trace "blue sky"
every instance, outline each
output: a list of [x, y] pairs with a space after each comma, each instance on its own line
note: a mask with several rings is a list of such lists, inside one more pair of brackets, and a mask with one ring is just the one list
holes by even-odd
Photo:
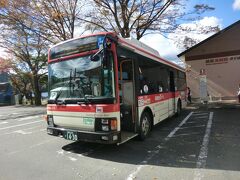
[[226, 27], [239, 20], [240, 20], [240, 1], [236, 1], [239, 2], [239, 9], [235, 9], [233, 8], [234, 0], [192, 0], [192, 3], [204, 3], [208, 4], [216, 9], [213, 11], [208, 12], [203, 15], [206, 16], [212, 16], [216, 17], [221, 20], [223, 27]]

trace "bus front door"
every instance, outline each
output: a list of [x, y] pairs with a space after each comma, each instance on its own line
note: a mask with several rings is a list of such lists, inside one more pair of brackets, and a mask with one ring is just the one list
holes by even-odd
[[129, 140], [138, 135], [138, 134], [135, 133], [135, 125], [136, 127], [135, 116], [136, 109], [135, 100], [135, 89], [134, 76], [134, 72], [133, 61], [130, 59], [119, 59], [119, 80], [120, 100], [120, 107], [121, 127], [121, 143], [118, 144], [121, 144]]

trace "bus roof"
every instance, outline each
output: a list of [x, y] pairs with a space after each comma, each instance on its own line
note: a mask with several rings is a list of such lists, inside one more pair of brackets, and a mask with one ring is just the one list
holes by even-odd
[[102, 32], [98, 33], [87, 35], [82, 36], [68, 40], [61, 42], [51, 47], [49, 50], [54, 47], [67, 42], [78, 39], [93, 36], [106, 35], [110, 35], [116, 38], [117, 38], [118, 42], [121, 46], [126, 48], [134, 52], [162, 63], [166, 65], [170, 66], [177, 69], [181, 71], [185, 71], [185, 69], [181, 67], [176, 64], [164, 59], [165, 58], [160, 57], [160, 56], [157, 50], [154, 49], [143, 43], [138, 40], [131, 38], [123, 38], [113, 32]]
[[137, 40], [132, 38], [130, 39], [123, 38], [118, 36], [118, 41], [120, 44], [122, 46], [126, 48], [139, 54], [152, 59], [159, 62], [177, 69], [181, 71], [185, 71], [184, 68], [181, 67], [177, 65], [176, 64], [164, 59], [165, 58], [160, 57], [160, 56], [157, 50], [154, 49], [141, 42]]

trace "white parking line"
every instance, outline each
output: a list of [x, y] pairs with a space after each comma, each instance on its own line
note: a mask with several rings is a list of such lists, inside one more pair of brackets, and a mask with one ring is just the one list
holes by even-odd
[[185, 124], [188, 119], [192, 116], [193, 112], [192, 112], [177, 126], [165, 139], [165, 141], [167, 141], [172, 137], [173, 137], [174, 134]]
[[203, 116], [199, 116], [195, 117], [195, 120], [200, 120], [208, 118], [209, 117], [205, 115]]
[[11, 126], [0, 128], [0, 130], [3, 130], [13, 128], [27, 125], [36, 123], [43, 122], [43, 120], [40, 120], [31, 122], [28, 123], [20, 124], [12, 126]]
[[192, 126], [182, 127], [179, 129], [183, 129], [194, 128], [205, 127], [205, 125], [200, 125], [196, 126]]
[[205, 133], [201, 147], [197, 162], [196, 168], [198, 168], [195, 171], [194, 176], [194, 180], [200, 180], [204, 178], [204, 175], [201, 170], [204, 168], [205, 168], [206, 164], [207, 157], [208, 153], [208, 149], [209, 139], [211, 131], [212, 122], [213, 118], [213, 112], [210, 112], [209, 118], [205, 132]]
[[9, 122], [5, 121], [4, 122], [0, 122], [0, 126], [2, 124], [7, 124]]
[[32, 149], [37, 147], [48, 143], [52, 141], [54, 141], [58, 138], [52, 138], [54, 139], [49, 139], [41, 142], [37, 144], [31, 145], [33, 146], [26, 147], [20, 150], [14, 151], [11, 152], [6, 154], [7, 155], [13, 155], [20, 152], [26, 152], [26, 150]]
[[[157, 155], [162, 147], [163, 146], [159, 145], [157, 146], [156, 146], [154, 151], [151, 151], [151, 152], [137, 167], [133, 172], [132, 170], [132, 173], [128, 175], [127, 180], [132, 180], [136, 178], [136, 176], [144, 166], [146, 166], [147, 163], [156, 155]], [[192, 112], [190, 113], [189, 113], [187, 117], [172, 131], [169, 134], [164, 140], [166, 142], [172, 138], [175, 134], [181, 127], [182, 126], [185, 124], [188, 119], [192, 116], [193, 112]]]
[[181, 133], [183, 134], [178, 134], [173, 136], [173, 137], [186, 136], [200, 135], [202, 133]]
[[32, 132], [27, 132], [22, 130], [18, 130], [13, 132], [16, 133], [24, 135], [32, 134]]
[[194, 115], [205, 115], [203, 114], [207, 115], [209, 113], [207, 112], [194, 112]]
[[190, 122], [186, 122], [186, 124], [198, 124], [202, 122], [203, 121], [188, 121]]
[[21, 118], [17, 121], [23, 121], [32, 119], [36, 118], [40, 118], [42, 116], [37, 115], [39, 116], [32, 116]]
[[208, 116], [208, 113], [204, 113], [198, 114], [200, 113], [197, 114], [195, 113], [192, 115], [197, 116]]
[[[24, 131], [36, 129], [38, 128], [38, 130], [41, 126], [42, 128], [42, 125], [38, 126], [36, 126], [28, 128], [22, 129], [20, 129]], [[8, 135], [16, 133], [16, 131], [12, 131], [10, 132], [5, 133], [1, 134], [0, 135], [1, 136]], [[36, 132], [38, 131], [34, 131], [32, 132]]]

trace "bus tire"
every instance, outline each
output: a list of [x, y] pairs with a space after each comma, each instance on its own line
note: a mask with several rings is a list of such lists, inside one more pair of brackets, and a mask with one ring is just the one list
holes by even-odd
[[141, 117], [140, 126], [140, 128], [139, 139], [143, 141], [149, 134], [151, 129], [151, 116], [148, 114], [150, 113], [144, 112]]
[[182, 107], [180, 99], [179, 101], [178, 99], [177, 108], [176, 116], [180, 116], [181, 112], [182, 112]]

